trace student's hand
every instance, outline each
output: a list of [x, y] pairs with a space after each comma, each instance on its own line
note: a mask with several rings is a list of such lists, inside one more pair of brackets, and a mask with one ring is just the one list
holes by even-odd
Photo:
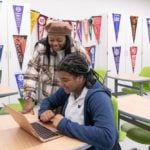
[[60, 114], [56, 114], [58, 115], [54, 115], [56, 116], [51, 119], [51, 120], [55, 128], [57, 128], [57, 127], [59, 123], [59, 122], [65, 117]]
[[23, 114], [30, 113], [34, 114], [33, 107], [33, 100], [34, 99], [30, 98], [26, 100], [22, 111]]
[[40, 119], [42, 122], [46, 122], [51, 121], [51, 120], [55, 115], [53, 111], [52, 110], [48, 110], [44, 112], [40, 115]]

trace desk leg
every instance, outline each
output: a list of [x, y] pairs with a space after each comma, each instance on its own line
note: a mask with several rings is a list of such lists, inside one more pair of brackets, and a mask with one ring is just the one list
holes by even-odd
[[119, 80], [115, 79], [115, 88], [114, 86], [115, 91], [114, 91], [116, 98], [118, 94], [117, 95], [118, 91], [118, 81]]
[[143, 96], [143, 82], [138, 83], [140, 84], [140, 90], [139, 88], [140, 91], [139, 92], [140, 96]]

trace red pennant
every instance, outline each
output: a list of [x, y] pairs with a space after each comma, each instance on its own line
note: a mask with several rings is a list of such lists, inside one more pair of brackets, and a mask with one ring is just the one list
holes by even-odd
[[85, 38], [86, 42], [88, 42], [88, 41], [89, 27], [88, 20], [86, 19], [84, 20], [83, 21], [83, 26]]
[[92, 23], [95, 36], [98, 43], [99, 43], [100, 39], [100, 35], [101, 23], [101, 16], [93, 16], [92, 19]]
[[133, 43], [135, 41], [136, 33], [137, 24], [138, 20], [138, 16], [130, 16], [130, 19], [132, 32]]
[[25, 49], [26, 47], [27, 35], [13, 35], [14, 42], [16, 49], [17, 54], [19, 63], [20, 64], [20, 68], [22, 69], [22, 65], [24, 57]]
[[130, 55], [131, 57], [132, 69], [134, 73], [136, 59], [137, 51], [137, 47], [136, 46], [132, 46], [131, 48], [130, 46]]
[[46, 22], [48, 18], [48, 17], [41, 14], [40, 14], [38, 18], [38, 23], [37, 21], [38, 25], [38, 40], [42, 39], [43, 38], [43, 34], [45, 29]]

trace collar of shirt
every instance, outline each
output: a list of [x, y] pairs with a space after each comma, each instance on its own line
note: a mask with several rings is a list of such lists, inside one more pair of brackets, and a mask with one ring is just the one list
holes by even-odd
[[74, 122], [76, 122], [80, 124], [84, 124], [84, 102], [86, 95], [88, 91], [89, 90], [85, 87], [82, 91], [81, 95], [75, 100], [75, 99], [73, 95], [73, 93], [71, 93], [68, 99], [68, 103], [66, 107], [65, 113], [65, 117], [69, 119]]

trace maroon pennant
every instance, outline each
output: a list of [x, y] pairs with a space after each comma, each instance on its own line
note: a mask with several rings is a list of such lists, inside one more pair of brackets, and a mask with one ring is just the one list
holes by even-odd
[[22, 70], [22, 67], [24, 56], [26, 46], [27, 36], [28, 35], [13, 35], [14, 42], [16, 49], [17, 54], [20, 67]]

